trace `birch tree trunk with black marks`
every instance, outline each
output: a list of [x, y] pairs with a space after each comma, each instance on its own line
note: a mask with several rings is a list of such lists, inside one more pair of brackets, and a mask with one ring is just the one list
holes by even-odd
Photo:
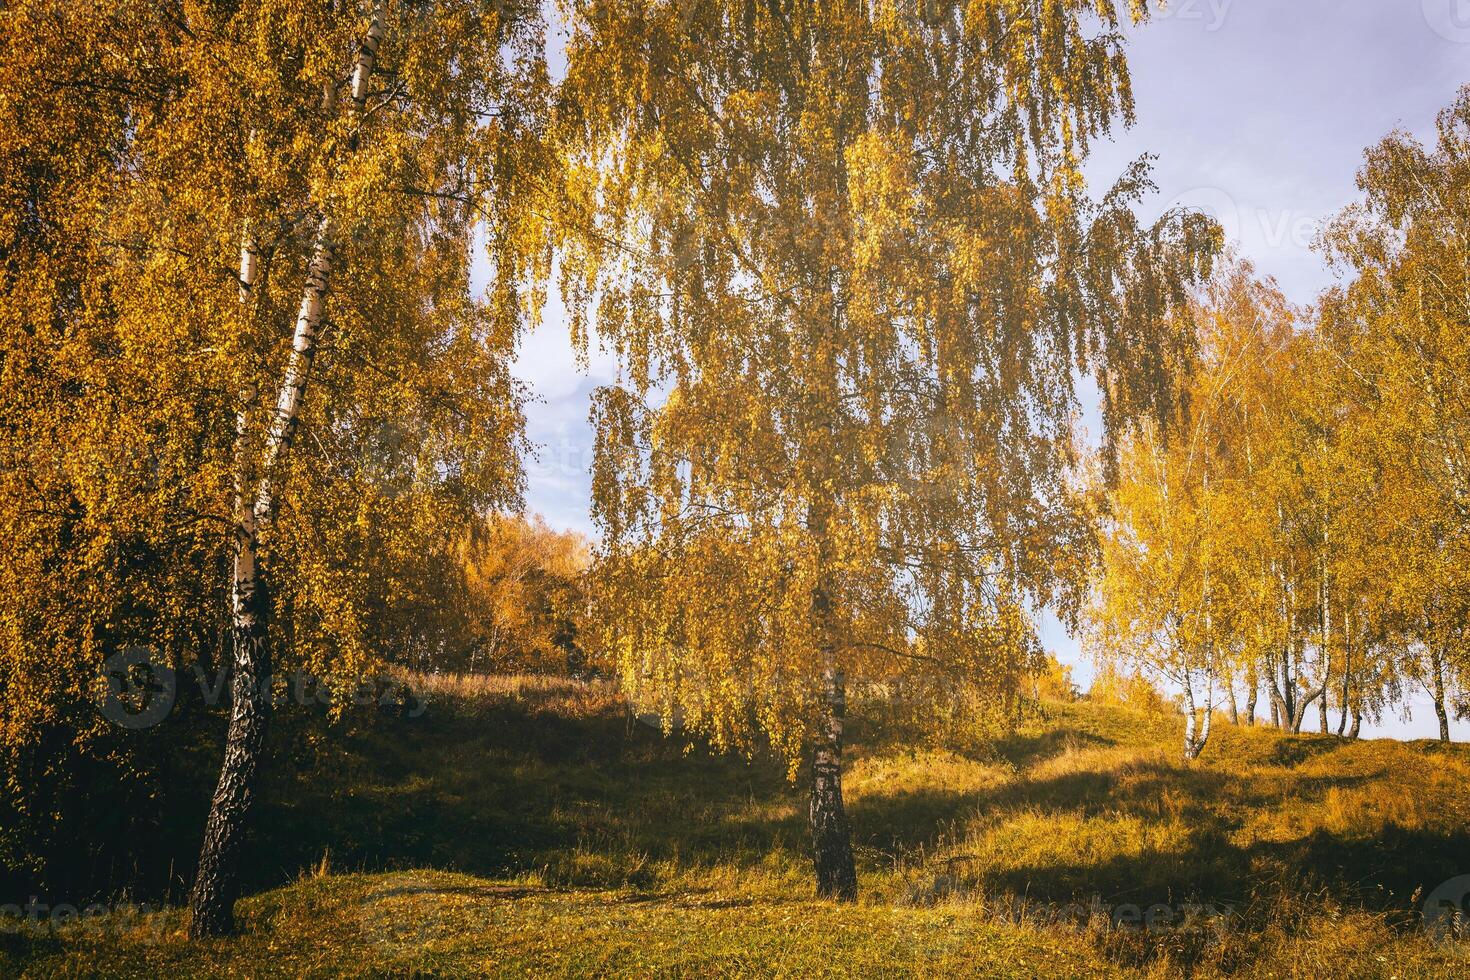
[[[266, 629], [269, 599], [257, 576], [257, 526], [254, 517], [248, 449], [251, 412], [259, 390], [253, 380], [248, 380], [237, 394], [234, 453], [230, 684], [231, 688], [231, 716], [226, 751], [205, 834], [198, 873], [191, 896], [191, 936], [216, 935], [230, 930], [237, 856], [228, 828], [243, 822], [249, 806], [256, 765], [264, 734], [268, 698], [260, 695], [261, 686], [269, 681], [270, 659]], [[247, 315], [258, 275], [258, 250], [247, 226], [242, 238], [239, 278], [239, 300]]]
[[1322, 733], [1327, 734], [1326, 707], [1332, 664], [1332, 622], [1330, 612], [1330, 593], [1325, 554], [1319, 566], [1319, 587], [1320, 627], [1318, 649], [1320, 684], [1300, 697], [1291, 718], [1291, 731], [1296, 734], [1301, 733], [1307, 712], [1314, 701], [1320, 700]]
[[1446, 701], [1445, 656], [1435, 648], [1431, 653], [1431, 693], [1439, 728], [1439, 739], [1443, 744], [1451, 741]]
[[[234, 930], [233, 906], [239, 892], [239, 868], [268, 721], [271, 691], [270, 603], [262, 559], [261, 534], [272, 524], [279, 502], [279, 488], [299, 420], [317, 348], [323, 311], [336, 259], [328, 201], [322, 208], [284, 376], [270, 421], [255, 493], [249, 493], [249, 468], [243, 465], [253, 388], [248, 388], [237, 418], [237, 443], [243, 459], [237, 463], [236, 507], [233, 551], [232, 638], [234, 649], [230, 718], [223, 761], [206, 825], [195, 881], [190, 896], [190, 936], [198, 937], [228, 934]], [[370, 27], [356, 55], [351, 89], [354, 126], [366, 101], [367, 88], [384, 30], [383, 0], [375, 0]], [[240, 276], [242, 298], [247, 298], [257, 276], [255, 248], [247, 233], [242, 251]]]
[[1202, 710], [1195, 697], [1192, 678], [1186, 673], [1183, 686], [1185, 701], [1185, 728], [1183, 756], [1186, 761], [1193, 761], [1199, 758], [1207, 744], [1210, 735], [1214, 702], [1214, 687], [1215, 679], [1213, 669], [1207, 669], [1205, 699]]
[[1254, 726], [1256, 721], [1256, 712], [1259, 689], [1259, 680], [1254, 663], [1247, 672], [1247, 695], [1245, 709], [1246, 724], [1249, 728]]
[[829, 565], [830, 545], [828, 541], [830, 504], [818, 501], [808, 508], [808, 527], [817, 541], [819, 578], [811, 596], [812, 623], [826, 663], [823, 672], [822, 711], [814, 740], [809, 815], [817, 896], [842, 901], [854, 901], [858, 895], [855, 865], [842, 791], [842, 743], [845, 714], [845, 677], [836, 660], [841, 646], [833, 620], [833, 598], [824, 579]]
[[842, 739], [845, 710], [845, 679], [841, 671], [829, 668], [824, 679], [825, 684], [823, 730], [818, 732], [813, 757], [812, 786], [809, 815], [812, 838], [817, 896], [842, 901], [856, 901], [857, 881], [849, 827], [842, 794]]

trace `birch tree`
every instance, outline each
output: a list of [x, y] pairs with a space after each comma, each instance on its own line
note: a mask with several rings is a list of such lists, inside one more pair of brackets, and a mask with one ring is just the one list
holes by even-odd
[[[313, 4], [292, 0], [226, 5], [179, 3], [9, 4], [0, 15], [8, 39], [0, 68], [7, 177], [70, 144], [92, 170], [36, 183], [28, 201], [7, 199], [6, 220], [64, 221], [66, 251], [83, 259], [60, 289], [42, 270], [4, 282], [5, 354], [6, 519], [23, 547], [0, 562], [10, 583], [55, 555], [70, 577], [60, 594], [94, 597], [94, 607], [56, 612], [66, 670], [36, 671], [41, 646], [25, 625], [45, 609], [31, 587], [6, 596], [6, 694], [24, 694], [25, 710], [6, 714], [7, 739], [62, 722], [56, 708], [79, 700], [99, 662], [127, 643], [156, 642], [177, 665], [203, 655], [197, 638], [225, 617], [232, 668], [229, 732], [191, 903], [195, 935], [229, 930], [252, 786], [260, 761], [273, 671], [298, 668], [326, 677], [350, 678], [404, 652], [383, 648], [381, 628], [405, 592], [432, 588], [474, 513], [519, 502], [522, 401], [507, 365], [516, 337], [542, 304], [534, 287], [549, 271], [549, 208], [537, 203], [553, 181], [543, 138], [548, 81], [538, 12], [468, 2]], [[481, 296], [470, 280], [475, 243], [488, 247], [489, 285]], [[95, 101], [87, 113], [68, 108], [80, 92]]]
[[1324, 297], [1323, 318], [1336, 337], [1355, 402], [1370, 421], [1386, 502], [1381, 523], [1393, 540], [1393, 560], [1385, 565], [1391, 620], [1405, 658], [1403, 675], [1421, 682], [1434, 701], [1442, 737], [1448, 738], [1448, 677], [1465, 672], [1467, 661], [1461, 634], [1470, 612], [1470, 593], [1464, 573], [1470, 553], [1470, 413], [1470, 374], [1465, 368], [1470, 327], [1470, 127], [1470, 90], [1467, 86], [1438, 117], [1434, 145], [1428, 148], [1406, 133], [1395, 132], [1367, 151], [1358, 179], [1363, 201], [1345, 210], [1326, 230], [1322, 244], [1327, 258], [1348, 277], [1345, 285]]
[[[1227, 703], [1238, 720], [1233, 684], [1239, 675], [1247, 679], [1246, 721], [1254, 720], [1257, 690], [1268, 692], [1273, 717], [1299, 728], [1309, 705], [1326, 694], [1305, 695], [1298, 689], [1309, 619], [1319, 611], [1316, 651], [1324, 650], [1332, 625], [1328, 605], [1314, 601], [1304, 610], [1299, 596], [1304, 580], [1325, 593], [1321, 561], [1303, 577], [1304, 554], [1322, 557], [1302, 531], [1321, 534], [1319, 523], [1304, 522], [1302, 455], [1295, 450], [1304, 437], [1297, 392], [1305, 388], [1304, 339], [1296, 332], [1297, 314], [1269, 281], [1259, 281], [1250, 263], [1236, 259], [1223, 266], [1195, 298], [1192, 318], [1199, 331], [1198, 358], [1181, 368], [1180, 386], [1188, 395], [1169, 428], [1145, 422], [1126, 435], [1117, 484], [1107, 489], [1090, 636], [1097, 654], [1160, 680], [1180, 697], [1185, 716], [1184, 757], [1196, 759], [1207, 741], [1215, 706]], [[1316, 459], [1310, 465], [1329, 471], [1328, 464]]]
[[570, 228], [563, 268], [574, 321], [620, 354], [621, 378], [595, 396], [594, 516], [604, 533], [597, 580], [603, 639], [635, 700], [728, 748], [768, 744], [810, 780], [809, 819], [817, 894], [851, 901], [858, 886], [841, 782], [846, 690], [853, 677], [932, 676], [1005, 705], [1040, 657], [1028, 609], [1057, 598], [1087, 560], [1090, 532], [1073, 501], [1071, 431], [1079, 372], [1099, 379], [1107, 422], [1168, 409], [1170, 366], [1193, 339], [1165, 315], [1207, 266], [1219, 233], [1203, 216], [1171, 214], [1155, 227], [1141, 226], [1130, 209], [1149, 186], [1143, 160], [1096, 202], [1087, 197], [1080, 170], [1090, 143], [1133, 114], [1116, 4], [1066, 0], [1009, 3], [569, 2], [572, 24], [562, 115], [572, 213], [588, 218]]
[[1120, 456], [1120, 479], [1110, 498], [1101, 554], [1099, 599], [1094, 611], [1093, 651], [1102, 658], [1138, 667], [1181, 695], [1185, 726], [1182, 754], [1187, 761], [1198, 757], [1207, 744], [1226, 664], [1213, 603], [1220, 583], [1209, 578], [1212, 555], [1204, 490], [1177, 445], [1167, 447], [1152, 426], [1130, 435]]

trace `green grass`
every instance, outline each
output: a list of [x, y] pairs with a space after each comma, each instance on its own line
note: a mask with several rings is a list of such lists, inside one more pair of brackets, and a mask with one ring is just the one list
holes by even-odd
[[[846, 786], [864, 896], [856, 907], [812, 900], [802, 795], [774, 762], [715, 757], [632, 721], [611, 687], [521, 678], [437, 684], [428, 714], [415, 721], [365, 713], [333, 725], [314, 715], [283, 713], [275, 741], [238, 938], [194, 945], [184, 939], [182, 910], [110, 915], [91, 923], [0, 932], [0, 975], [477, 975], [492, 974], [857, 975], [1417, 977], [1470, 975], [1470, 942], [1435, 942], [1418, 927], [1421, 892], [1470, 869], [1470, 752], [1429, 743], [1355, 742], [1221, 726], [1200, 763], [1178, 763], [1175, 721], [1087, 703], [1049, 705], [1008, 738], [906, 745], [857, 706]], [[1113, 925], [1131, 907], [1167, 906], [1178, 918], [1149, 929]]]

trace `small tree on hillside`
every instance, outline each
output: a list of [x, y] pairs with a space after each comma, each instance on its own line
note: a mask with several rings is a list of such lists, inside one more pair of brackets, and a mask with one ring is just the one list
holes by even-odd
[[538, 516], [528, 520], [517, 515], [492, 515], [459, 541], [457, 554], [464, 579], [462, 651], [454, 666], [471, 671], [577, 672], [585, 665], [579, 637], [586, 598], [583, 578], [590, 560], [589, 543], [579, 533], [553, 530]]

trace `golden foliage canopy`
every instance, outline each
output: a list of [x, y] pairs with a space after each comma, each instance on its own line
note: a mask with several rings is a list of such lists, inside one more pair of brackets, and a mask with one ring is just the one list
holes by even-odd
[[[0, 744], [30, 745], [48, 725], [88, 737], [99, 725], [84, 696], [104, 657], [129, 644], [150, 644], [176, 663], [220, 661], [226, 624], [235, 461], [259, 457], [272, 417], [262, 402], [279, 390], [317, 226], [328, 214], [337, 258], [320, 346], [275, 524], [267, 540], [282, 668], [338, 675], [359, 671], [380, 654], [386, 623], [440, 587], [455, 531], [471, 513], [519, 501], [522, 409], [507, 361], [519, 331], [542, 303], [534, 288], [549, 270], [549, 232], [534, 202], [548, 181], [545, 123], [549, 89], [540, 19], [469, 1], [387, 4], [388, 27], [360, 114], [340, 111], [369, 10], [294, 0], [73, 3], [21, 0], [0, 9], [0, 535]], [[487, 247], [491, 281], [483, 298], [471, 283], [471, 256]], [[241, 302], [242, 241], [257, 251], [257, 278]], [[246, 422], [237, 446], [237, 410]]]
[[605, 534], [600, 587], [606, 640], [633, 691], [725, 744], [744, 744], [761, 729], [793, 760], [819, 707], [824, 673], [939, 672], [1007, 698], [1037, 657], [1027, 604], [1050, 600], [1083, 559], [1088, 531], [1068, 497], [1075, 378], [1089, 372], [1099, 378], [1108, 422], [1169, 407], [1172, 367], [1193, 339], [1165, 315], [1207, 265], [1219, 232], [1202, 216], [1171, 214], [1153, 228], [1140, 226], [1130, 207], [1149, 185], [1143, 160], [1096, 202], [1086, 195], [1080, 170], [1090, 142], [1132, 114], [1117, 6], [1085, 0], [942, 3], [627, 3], [575, 2], [561, 117], [573, 213], [598, 216], [572, 228], [563, 267], [574, 319], [622, 355], [624, 377], [597, 395], [593, 511]]

